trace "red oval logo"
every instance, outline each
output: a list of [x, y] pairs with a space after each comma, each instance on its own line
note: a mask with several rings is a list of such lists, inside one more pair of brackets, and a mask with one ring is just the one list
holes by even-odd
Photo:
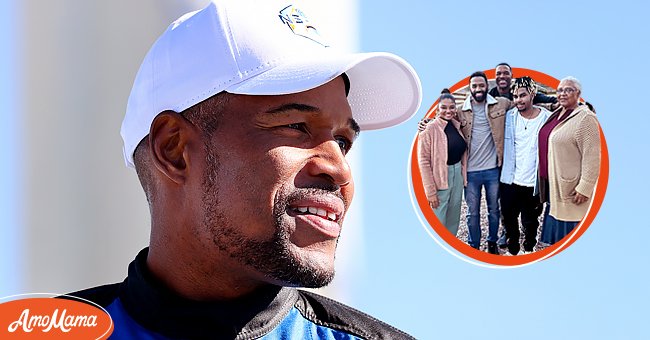
[[84, 302], [80, 300], [73, 300], [58, 298], [44, 298], [28, 298], [10, 301], [0, 304], [0, 338], [5, 339], [106, 339], [113, 332], [113, 323], [111, 317], [104, 309], [97, 305]]

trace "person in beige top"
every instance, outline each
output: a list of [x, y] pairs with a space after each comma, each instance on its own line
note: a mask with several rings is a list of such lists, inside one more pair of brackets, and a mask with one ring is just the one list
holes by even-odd
[[539, 137], [539, 173], [541, 197], [547, 204], [543, 225], [541, 241], [548, 244], [556, 243], [570, 232], [586, 214], [590, 206], [599, 174], [601, 155], [599, 124], [595, 114], [589, 106], [579, 102], [582, 86], [578, 79], [571, 77], [562, 78], [557, 90], [558, 98], [561, 107], [552, 114], [540, 130]]
[[488, 94], [488, 80], [484, 72], [478, 71], [469, 76], [469, 84], [470, 96], [466, 98], [458, 113], [462, 133], [468, 145], [467, 178], [467, 185], [464, 192], [465, 199], [468, 207], [467, 220], [468, 234], [467, 243], [475, 249], [480, 249], [481, 239], [481, 229], [480, 216], [481, 197], [484, 196], [487, 204], [488, 222], [487, 253], [498, 255], [497, 245], [500, 214], [499, 203], [499, 176], [503, 158], [504, 133], [506, 112], [510, 107], [511, 102], [505, 98], [494, 98]]
[[466, 182], [467, 143], [460, 133], [460, 123], [455, 119], [456, 111], [455, 99], [448, 90], [444, 89], [440, 97], [436, 118], [428, 124], [425, 130], [420, 133], [418, 143], [419, 159], [419, 165], [426, 196], [430, 206], [441, 223], [455, 236], [458, 231], [460, 220], [462, 192]]

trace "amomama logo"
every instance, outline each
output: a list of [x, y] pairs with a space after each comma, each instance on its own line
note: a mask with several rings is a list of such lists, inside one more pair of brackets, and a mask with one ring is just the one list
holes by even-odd
[[0, 338], [5, 339], [106, 339], [113, 332], [113, 324], [109, 314], [102, 308], [97, 305], [79, 300], [66, 299], [49, 297], [40, 297], [38, 298], [27, 298], [10, 301], [0, 304]]

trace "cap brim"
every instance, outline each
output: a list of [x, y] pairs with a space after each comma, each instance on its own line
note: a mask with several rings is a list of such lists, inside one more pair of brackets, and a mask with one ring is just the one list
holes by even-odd
[[293, 60], [286, 60], [255, 76], [226, 88], [227, 92], [238, 94], [255, 95], [278, 95], [302, 92], [321, 86], [345, 72], [350, 79], [351, 86], [348, 98], [354, 118], [363, 130], [379, 129], [399, 124], [407, 120], [415, 114], [420, 106], [422, 94], [420, 80], [411, 66], [398, 56], [389, 53], [375, 52], [371, 53], [343, 54], [324, 53], [306, 58], [302, 56]]

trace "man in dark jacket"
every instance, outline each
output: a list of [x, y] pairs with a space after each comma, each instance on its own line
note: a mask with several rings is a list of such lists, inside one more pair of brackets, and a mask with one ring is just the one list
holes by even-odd
[[300, 8], [283, 0], [255, 1], [214, 1], [204, 9], [181, 17], [164, 32], [147, 54], [136, 77], [121, 130], [126, 164], [136, 170], [152, 212], [150, 246], [142, 250], [131, 264], [126, 281], [73, 293], [104, 306], [114, 321], [113, 339], [153, 338], [186, 338], [245, 339], [262, 337], [287, 339], [410, 338], [406, 333], [340, 303], [293, 287], [324, 287], [334, 278], [334, 255], [344, 219], [355, 190], [351, 170], [345, 158], [360, 130], [389, 127], [410, 118], [417, 110], [422, 96], [419, 79], [409, 64], [389, 53], [343, 54], [332, 49]]
[[[511, 66], [504, 62], [499, 64], [495, 68], [495, 76], [496, 86], [492, 88], [489, 93], [493, 98], [504, 97], [512, 101], [513, 97], [511, 91], [511, 86], [513, 74]], [[557, 103], [557, 98], [552, 96], [548, 96], [538, 92], [533, 99], [533, 104], [552, 104]]]

